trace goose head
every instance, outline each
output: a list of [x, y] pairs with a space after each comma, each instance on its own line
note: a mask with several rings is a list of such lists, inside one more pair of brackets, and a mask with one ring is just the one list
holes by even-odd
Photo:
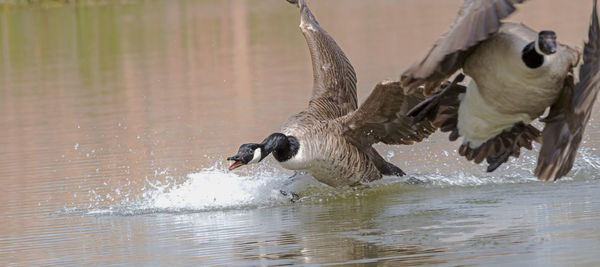
[[250, 144], [245, 144], [241, 145], [236, 155], [227, 158], [228, 161], [233, 161], [229, 168], [229, 170], [235, 169], [244, 165], [256, 163], [260, 162], [262, 159], [262, 149], [260, 144], [252, 143], [248, 143]]
[[535, 46], [536, 52], [542, 55], [550, 55], [555, 54], [557, 50], [556, 35], [554, 31], [550, 31], [544, 30], [546, 31], [540, 31], [538, 35], [538, 37], [535, 43]]
[[299, 142], [294, 136], [287, 136], [281, 133], [273, 133], [263, 140], [261, 144], [251, 143], [241, 145], [236, 155], [227, 158], [228, 161], [234, 161], [228, 170], [232, 170], [244, 165], [257, 163], [272, 153], [276, 160], [280, 162], [286, 161], [295, 156], [299, 148]]

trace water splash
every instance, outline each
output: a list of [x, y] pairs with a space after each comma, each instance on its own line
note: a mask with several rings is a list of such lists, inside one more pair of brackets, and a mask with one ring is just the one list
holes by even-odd
[[[309, 176], [301, 175], [291, 183], [289, 177], [291, 173], [274, 168], [272, 164], [265, 164], [250, 166], [239, 172], [230, 172], [222, 162], [217, 162], [211, 167], [202, 169], [198, 172], [188, 174], [183, 182], [177, 183], [177, 179], [166, 179], [168, 182], [152, 181], [147, 178], [141, 196], [125, 199], [119, 204], [108, 206], [100, 206], [106, 196], [97, 196], [103, 200], [90, 200], [90, 206], [85, 209], [76, 208], [64, 210], [73, 213], [78, 212], [88, 215], [128, 215], [156, 213], [201, 212], [205, 211], [252, 208], [277, 205], [284, 205], [290, 203], [290, 197], [282, 195], [281, 190], [296, 192], [310, 186], [321, 186]], [[124, 190], [118, 188], [114, 191], [122, 195]]]
[[[403, 177], [387, 177], [369, 184], [359, 190], [349, 188], [345, 189], [336, 189], [320, 184], [308, 175], [300, 175], [292, 184], [288, 178], [292, 172], [276, 168], [276, 163], [269, 161], [263, 164], [251, 166], [236, 172], [229, 172], [224, 162], [217, 162], [211, 167], [189, 174], [181, 179], [173, 179], [166, 171], [156, 172], [154, 179], [147, 179], [141, 194], [134, 197], [123, 188], [117, 188], [107, 194], [98, 195], [96, 199], [90, 199], [90, 205], [85, 208], [64, 209], [68, 212], [81, 212], [88, 215], [128, 215], [154, 213], [198, 212], [220, 210], [254, 208], [290, 204], [290, 198], [281, 194], [282, 189], [299, 193], [302, 198], [300, 202], [319, 202], [360, 197], [371, 194], [375, 194], [390, 190], [400, 192], [404, 190], [423, 189], [434, 187], [477, 186], [495, 184], [507, 184], [540, 182], [533, 175], [537, 155], [533, 152], [523, 153], [521, 159], [514, 159], [493, 173], [460, 171], [444, 173], [439, 171], [414, 173]], [[581, 149], [572, 172], [558, 182], [588, 179], [597, 179], [600, 168], [600, 158], [593, 153], [593, 149]], [[127, 196], [119, 204], [104, 206], [98, 198], [111, 199], [119, 196]], [[167, 178], [165, 183], [158, 180], [162, 172]]]
[[600, 178], [600, 157], [593, 152], [597, 149], [588, 147], [580, 148], [576, 159], [572, 171], [567, 175], [576, 179], [596, 179]]
[[212, 168], [214, 169], [206, 169], [198, 173], [189, 174], [187, 181], [168, 190], [157, 190], [151, 193], [148, 204], [152, 208], [164, 210], [201, 210], [222, 209], [240, 207], [257, 206], [274, 202], [281, 202], [287, 199], [279, 192], [283, 183], [285, 178], [280, 175], [246, 176], [230, 172], [225, 172], [221, 170]]

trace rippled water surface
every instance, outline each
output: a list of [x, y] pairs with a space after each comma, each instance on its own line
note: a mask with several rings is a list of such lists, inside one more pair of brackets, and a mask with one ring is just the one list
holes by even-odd
[[[298, 11], [283, 0], [218, 1], [131, 1], [95, 4], [12, 6], [0, 7], [0, 233], [0, 265], [190, 265], [368, 264], [409, 265], [600, 265], [600, 165], [598, 111], [594, 113], [574, 169], [566, 178], [554, 183], [538, 182], [532, 174], [537, 154], [528, 151], [491, 174], [457, 156], [458, 143], [449, 143], [442, 133], [412, 147], [378, 146], [379, 152], [410, 174], [403, 178], [388, 177], [358, 189], [330, 189], [305, 176], [289, 187], [303, 197], [296, 204], [280, 194], [292, 172], [280, 168], [272, 158], [260, 165], [229, 172], [224, 158], [233, 154], [241, 143], [257, 142], [278, 129], [283, 121], [306, 106], [313, 82], [309, 54], [298, 26]], [[455, 17], [460, 1], [409, 0], [395, 1], [330, 0], [310, 2], [313, 12], [348, 55], [358, 74], [359, 99], [365, 99], [377, 81], [398, 77], [400, 72], [420, 56]], [[561, 42], [581, 47], [586, 34], [591, 1], [529, 0], [511, 19], [539, 29], [555, 29]]]

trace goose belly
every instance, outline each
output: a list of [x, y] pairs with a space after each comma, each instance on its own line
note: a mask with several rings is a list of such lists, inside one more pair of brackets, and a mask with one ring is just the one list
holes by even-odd
[[521, 112], [505, 112], [498, 110], [495, 106], [488, 103], [480, 93], [476, 83], [472, 80], [469, 84], [466, 92], [461, 101], [458, 112], [458, 119], [457, 126], [460, 135], [463, 139], [463, 143], [468, 143], [471, 148], [479, 147], [483, 143], [499, 134], [503, 131], [512, 127], [515, 123], [522, 122], [527, 124], [534, 119], [529, 113]]
[[381, 177], [378, 171], [365, 154], [360, 152], [357, 148], [353, 146], [344, 139], [341, 134], [341, 129], [330, 124], [327, 124], [320, 127], [315, 127], [302, 134], [296, 133], [296, 137], [299, 141], [299, 149], [295, 156], [284, 162], [280, 162], [281, 166], [287, 169], [305, 171], [319, 181], [330, 186], [339, 187], [358, 184], [362, 181], [366, 181], [375, 180]]
[[562, 90], [563, 81], [566, 76], [553, 75], [543, 66], [536, 70], [527, 69], [521, 61], [513, 62], [503, 61], [508, 64], [503, 65], [499, 64], [495, 66], [479, 67], [475, 70], [472, 68], [465, 67], [465, 73], [473, 78], [469, 90], [478, 92], [474, 96], [485, 100], [485, 104], [500, 113], [505, 114], [510, 114], [527, 113], [534, 117], [541, 115], [547, 107], [554, 103]]
[[[356, 172], [347, 166], [339, 164], [335, 164], [330, 160], [318, 160], [307, 171], [310, 174], [318, 181], [333, 187], [340, 187], [356, 185], [364, 181], [364, 182], [377, 179], [381, 177], [378, 172], [372, 172], [360, 171]], [[364, 178], [369, 176], [375, 176], [375, 178]]]

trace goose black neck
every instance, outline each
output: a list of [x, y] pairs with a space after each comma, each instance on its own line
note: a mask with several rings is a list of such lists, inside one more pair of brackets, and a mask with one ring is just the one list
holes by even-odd
[[279, 133], [273, 133], [264, 140], [261, 144], [265, 153], [263, 153], [263, 157], [268, 155], [269, 153], [273, 153], [273, 155], [277, 161], [282, 162], [286, 161], [293, 157], [298, 152], [299, 146], [299, 142], [295, 137], [291, 136], [287, 136], [283, 134]]
[[534, 69], [539, 67], [543, 65], [544, 61], [544, 56], [538, 53], [535, 48], [535, 42], [532, 42], [527, 45], [524, 48], [522, 52], [522, 59], [525, 64], [530, 68]]

